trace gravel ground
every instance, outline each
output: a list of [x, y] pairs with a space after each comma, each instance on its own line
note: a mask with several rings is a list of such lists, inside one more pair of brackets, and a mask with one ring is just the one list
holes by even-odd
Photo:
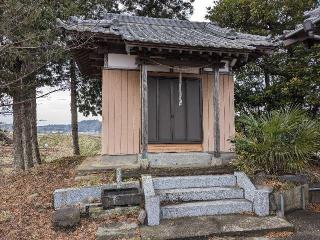
[[287, 215], [287, 220], [292, 223], [295, 227], [296, 229], [296, 233], [286, 239], [295, 240], [320, 240], [320, 212], [309, 210], [297, 210]]

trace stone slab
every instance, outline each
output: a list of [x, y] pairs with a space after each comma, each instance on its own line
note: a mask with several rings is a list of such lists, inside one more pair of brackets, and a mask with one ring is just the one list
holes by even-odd
[[[279, 211], [280, 207], [280, 194], [283, 193], [284, 197], [284, 208], [285, 212], [289, 212], [298, 209], [303, 209], [302, 203], [301, 186], [299, 186], [283, 191], [278, 191], [274, 193], [273, 194], [276, 207]], [[304, 191], [305, 201], [306, 205], [309, 201], [309, 193], [308, 184], [306, 184], [302, 186], [304, 186]]]
[[244, 198], [244, 193], [243, 189], [231, 187], [214, 187], [212, 188], [196, 188], [178, 189], [156, 190], [156, 194], [160, 196], [160, 201], [170, 202], [185, 201], [183, 202], [190, 201], [207, 201], [211, 200], [232, 199], [237, 199]]
[[99, 240], [108, 240], [123, 239], [127, 239], [136, 238], [138, 234], [137, 233], [138, 225], [135, 223], [122, 222], [118, 223], [113, 222], [103, 227], [99, 227], [96, 234], [96, 239]]
[[140, 168], [140, 165], [137, 159], [137, 155], [127, 155], [115, 156], [101, 155], [103, 156], [98, 156], [90, 157], [86, 158], [76, 169], [76, 170], [79, 175], [83, 175], [87, 174], [105, 172], [110, 170], [114, 170], [118, 168], [125, 169], [136, 169]]
[[235, 176], [230, 174], [225, 174], [227, 175], [211, 175], [193, 176], [171, 177], [167, 177], [153, 178], [153, 183], [154, 189], [158, 190], [165, 189], [189, 188], [201, 188], [214, 187], [235, 186], [236, 184], [236, 178]]
[[264, 234], [269, 232], [290, 231], [294, 231], [294, 226], [283, 219], [271, 216], [265, 217], [259, 217], [243, 215], [226, 215], [222, 216], [209, 216], [201, 217], [183, 218], [171, 220], [163, 220], [159, 226], [144, 226], [140, 228], [142, 240], [153, 239], [158, 239], [162, 240], [167, 239], [176, 239], [197, 238], [201, 239], [205, 237], [212, 236], [256, 236], [259, 234]]
[[120, 185], [115, 184], [110, 184], [94, 186], [82, 187], [76, 188], [72, 188], [58, 189], [54, 191], [53, 196], [54, 205], [54, 209], [59, 209], [64, 207], [80, 205], [95, 202], [101, 201], [101, 194], [102, 190], [107, 189], [116, 189], [120, 187], [129, 188], [139, 188], [141, 184], [137, 181], [133, 182], [125, 182]]
[[252, 204], [250, 201], [243, 199], [234, 199], [230, 200], [221, 200], [211, 201], [191, 202], [179, 204], [170, 205], [162, 206], [161, 209], [161, 213], [162, 219], [169, 219], [185, 217], [203, 216], [210, 215], [232, 214], [252, 212], [253, 208]]
[[148, 157], [150, 164], [151, 167], [163, 167], [194, 166], [210, 166], [211, 164], [212, 155], [208, 153], [203, 153], [192, 152], [188, 153], [149, 153]]

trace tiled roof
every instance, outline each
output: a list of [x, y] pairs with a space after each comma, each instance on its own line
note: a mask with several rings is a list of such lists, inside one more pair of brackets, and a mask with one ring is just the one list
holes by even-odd
[[120, 36], [124, 40], [128, 42], [135, 42], [155, 44], [163, 44], [195, 47], [232, 49], [237, 50], [254, 50], [258, 47], [274, 47], [275, 45], [269, 37], [260, 36], [236, 32], [232, 29], [222, 28], [213, 23], [205, 22], [192, 22], [185, 20], [179, 20], [143, 17], [107, 13], [103, 20], [84, 20], [74, 17], [70, 18], [66, 23], [58, 20], [59, 26], [69, 31], [84, 32], [89, 32]]
[[[305, 19], [305, 21], [312, 21], [314, 25], [320, 23], [320, 7], [315, 9], [314, 10], [308, 11], [304, 13]], [[289, 31], [285, 31], [284, 34], [283, 39], [287, 39], [303, 31], [304, 31], [304, 29], [303, 24], [298, 24], [294, 30]]]

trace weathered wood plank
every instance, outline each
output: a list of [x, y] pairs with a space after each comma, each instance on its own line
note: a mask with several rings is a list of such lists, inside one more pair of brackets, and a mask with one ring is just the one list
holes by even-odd
[[128, 136], [127, 142], [128, 148], [128, 154], [134, 152], [134, 109], [134, 100], [133, 102], [134, 94], [134, 82], [135, 74], [133, 71], [129, 71], [128, 74], [128, 122], [127, 120]]
[[[115, 135], [115, 95], [114, 91], [109, 88], [109, 123], [110, 123], [108, 128], [109, 132], [108, 137], [109, 135], [109, 139], [108, 152], [110, 153], [114, 153], [115, 147], [115, 139], [114, 141]], [[116, 71], [111, 71], [113, 72], [110, 72], [109, 86], [113, 88], [113, 85], [116, 80], [117, 80], [116, 77], [117, 76]]]
[[214, 156], [216, 157], [220, 157], [220, 151], [221, 153], [220, 144], [220, 85], [219, 68], [218, 68], [214, 66], [214, 70], [213, 87], [213, 104], [214, 116], [213, 120], [214, 134]]
[[107, 130], [108, 122], [108, 96], [107, 92], [108, 86], [108, 72], [103, 70], [102, 77], [102, 130], [101, 135], [102, 147], [101, 152], [102, 150], [102, 154], [104, 154], [107, 152], [108, 140]]
[[224, 146], [222, 149], [223, 152], [227, 152], [230, 147], [229, 148], [230, 142], [229, 144], [230, 132], [230, 121], [231, 123], [230, 116], [231, 118], [230, 109], [230, 85], [229, 76], [227, 75], [223, 75], [224, 87], [224, 93], [225, 91], [224, 100], [224, 114], [225, 114], [224, 118], [225, 126], [223, 132], [224, 130]]
[[148, 93], [147, 74], [147, 69], [146, 65], [142, 64], [140, 68], [141, 70], [140, 75], [141, 73], [141, 97], [142, 103], [141, 101], [142, 113], [142, 122], [141, 120], [142, 126], [141, 125], [142, 132], [142, 137], [141, 141], [142, 145], [142, 158], [145, 159], [149, 156], [147, 156], [148, 148]]
[[141, 145], [140, 146], [141, 130], [141, 109], [140, 82], [139, 71], [133, 71], [134, 91], [134, 98], [133, 96], [134, 104], [134, 108], [135, 106], [134, 113], [134, 144], [133, 142], [134, 149], [133, 153], [137, 154], [140, 153], [140, 149]]
[[208, 89], [208, 74], [202, 74], [202, 89], [203, 107], [203, 115], [202, 113], [203, 119], [203, 147], [204, 151], [209, 151], [209, 140], [208, 136], [209, 120], [209, 109], [208, 111], [209, 106]]
[[121, 85], [122, 71], [120, 70], [115, 72], [116, 76], [113, 84], [114, 98], [114, 115], [115, 119], [114, 134], [114, 153], [117, 154], [121, 154], [121, 124], [122, 114], [121, 106], [122, 108], [121, 99], [121, 90], [122, 92]]
[[226, 131], [225, 126], [226, 128], [225, 115], [225, 82], [224, 75], [222, 74], [220, 74], [219, 79], [219, 84], [220, 88], [219, 89], [219, 105], [220, 117], [219, 122], [221, 131], [220, 132], [220, 151], [223, 151], [225, 146], [225, 137]]
[[128, 152], [128, 123], [127, 125], [128, 119], [128, 71], [122, 71], [121, 74], [121, 121], [121, 150], [120, 148], [121, 153], [125, 153]]
[[[235, 133], [235, 115], [234, 98], [234, 79], [233, 75], [229, 75], [230, 87], [230, 115], [231, 113], [230, 120], [230, 136], [233, 137], [234, 137]], [[231, 143], [230, 142], [230, 147], [229, 151], [231, 151], [231, 152], [235, 150], [234, 147], [235, 146]]]
[[202, 152], [203, 150], [203, 145], [201, 144], [149, 144], [148, 147], [148, 152], [152, 153], [171, 152], [179, 153], [180, 152]]

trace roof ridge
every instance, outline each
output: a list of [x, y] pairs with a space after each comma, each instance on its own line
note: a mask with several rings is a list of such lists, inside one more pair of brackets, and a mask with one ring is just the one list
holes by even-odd
[[105, 13], [104, 15], [104, 19], [112, 20], [110, 19], [115, 18], [119, 19], [120, 25], [122, 21], [123, 22], [129, 24], [149, 24], [161, 26], [166, 26], [170, 25], [175, 24], [179, 27], [182, 27], [187, 28], [191, 26], [195, 28], [203, 27], [208, 22], [192, 21], [185, 19], [186, 20], [179, 19], [163, 18], [159, 18], [143, 16], [132, 15], [125, 13], [117, 14], [119, 13]]

